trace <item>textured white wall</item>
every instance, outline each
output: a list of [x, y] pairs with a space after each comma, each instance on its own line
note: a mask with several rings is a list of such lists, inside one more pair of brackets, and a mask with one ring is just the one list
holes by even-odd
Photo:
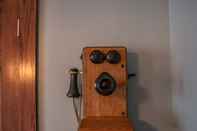
[[174, 118], [171, 110], [171, 100], [170, 73], [169, 38], [168, 0], [40, 0], [39, 15], [39, 88], [39, 115], [40, 131], [75, 131], [77, 127], [72, 106], [72, 101], [67, 98], [65, 94], [68, 88], [69, 77], [64, 71], [74, 66], [81, 68], [81, 62], [79, 58], [81, 50], [84, 46], [104, 46], [109, 45], [113, 46], [118, 45], [122, 45], [127, 47], [129, 52], [129, 71], [133, 70], [138, 72], [138, 78], [129, 81], [129, 113], [135, 123], [137, 129], [141, 131], [170, 131], [175, 127], [172, 127], [173, 119]]
[[197, 120], [196, 113], [197, 109], [196, 98], [197, 87], [196, 89], [197, 81], [197, 59], [196, 55], [197, 45], [197, 0], [170, 0], [169, 6], [170, 12], [169, 11], [170, 17], [170, 39], [171, 51], [173, 70], [173, 104], [174, 114], [176, 114], [177, 120], [176, 124], [180, 131], [197, 131], [197, 126], [196, 122]]

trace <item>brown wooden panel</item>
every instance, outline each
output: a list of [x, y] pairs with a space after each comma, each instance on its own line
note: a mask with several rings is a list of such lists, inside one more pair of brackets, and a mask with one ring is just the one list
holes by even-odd
[[128, 119], [129, 118], [123, 117], [89, 117], [87, 118], [82, 120], [81, 124], [79, 128], [79, 131], [133, 131], [133, 127], [130, 123]]
[[[0, 75], [1, 81], [0, 85], [1, 85], [0, 89], [1, 107], [0, 106], [1, 115], [0, 119], [1, 121], [1, 125], [0, 130], [5, 131], [36, 131], [36, 110], [35, 87], [35, 68], [36, 60], [35, 56], [36, 48], [36, 37], [35, 33], [36, 25], [36, 0], [2, 0], [1, 3], [3, 5], [1, 9], [1, 21], [0, 28], [1, 32], [0, 37], [1, 37], [0, 46], [0, 62], [1, 70]], [[18, 16], [20, 19], [20, 37], [17, 37], [17, 20]]]
[[[83, 90], [84, 108], [84, 113], [85, 117], [92, 116], [125, 116], [127, 115], [127, 111], [126, 90], [127, 77], [126, 60], [126, 48], [122, 47], [110, 47], [106, 48], [98, 47], [88, 47], [83, 49], [83, 74], [84, 82], [83, 80], [84, 87], [83, 85], [84, 92]], [[95, 89], [95, 82], [96, 78], [103, 72], [107, 72], [112, 76], [113, 76], [117, 83], [117, 88], [113, 94], [109, 96], [103, 96], [97, 93]], [[96, 64], [92, 63], [89, 59], [91, 52], [96, 49], [97, 49], [101, 51], [106, 54], [109, 50], [117, 50], [121, 55], [121, 62], [118, 64], [110, 64], [105, 61], [104, 63], [100, 64]]]

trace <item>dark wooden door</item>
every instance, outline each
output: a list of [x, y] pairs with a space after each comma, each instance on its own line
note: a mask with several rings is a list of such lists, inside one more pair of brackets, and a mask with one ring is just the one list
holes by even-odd
[[36, 38], [36, 0], [0, 0], [0, 131], [36, 131], [36, 83], [35, 79], [36, 75]]

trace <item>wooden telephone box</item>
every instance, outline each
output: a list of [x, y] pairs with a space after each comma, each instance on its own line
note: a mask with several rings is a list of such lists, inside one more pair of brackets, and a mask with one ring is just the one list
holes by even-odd
[[126, 60], [127, 53], [126, 48], [122, 47], [85, 47], [82, 52], [83, 68], [83, 105], [84, 117], [79, 128], [79, 131], [133, 131], [133, 128], [129, 121], [127, 117], [127, 78], [128, 74], [127, 73], [127, 58]]

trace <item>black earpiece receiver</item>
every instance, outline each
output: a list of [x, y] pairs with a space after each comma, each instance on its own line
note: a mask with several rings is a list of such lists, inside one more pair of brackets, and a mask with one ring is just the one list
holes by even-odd
[[78, 87], [78, 80], [79, 70], [76, 68], [72, 68], [69, 70], [70, 78], [70, 87], [67, 93], [68, 98], [69, 97], [74, 97], [72, 98], [76, 97], [76, 98], [80, 97], [80, 95]]
[[90, 56], [90, 60], [95, 64], [100, 64], [104, 62], [105, 58], [105, 54], [102, 52], [98, 50], [95, 50], [91, 52]]
[[106, 72], [104, 72], [96, 79], [95, 84], [95, 88], [98, 93], [104, 96], [108, 96], [110, 95], [115, 91], [116, 87], [116, 82], [112, 76], [108, 73]]
[[106, 58], [107, 62], [109, 62], [111, 64], [118, 64], [120, 62], [121, 58], [121, 56], [119, 52], [115, 50], [111, 50], [107, 53]]

